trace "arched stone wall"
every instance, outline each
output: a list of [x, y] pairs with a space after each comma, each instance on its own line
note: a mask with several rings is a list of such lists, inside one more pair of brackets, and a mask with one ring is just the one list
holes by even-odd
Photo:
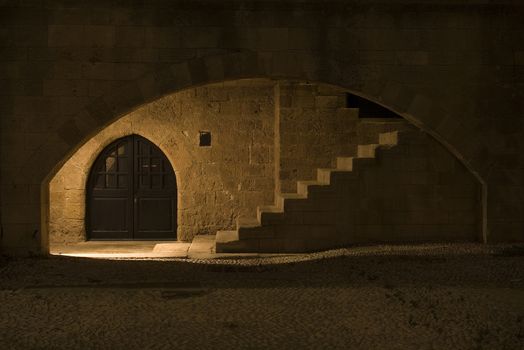
[[446, 145], [451, 152], [464, 161], [467, 166], [481, 177], [489, 165], [482, 155], [486, 150], [486, 146], [482, 140], [467, 132], [467, 126], [462, 124], [459, 118], [453, 116], [429, 96], [413, 91], [409, 87], [384, 78], [371, 83], [363, 76], [338, 76], [337, 72], [345, 63], [332, 59], [327, 62], [310, 62], [315, 56], [295, 54], [290, 57], [260, 55], [255, 52], [247, 51], [195, 59], [175, 64], [163, 69], [148, 73], [136, 80], [127, 83], [90, 103], [76, 115], [69, 118], [58, 127], [55, 135], [34, 154], [33, 159], [39, 159], [43, 154], [54, 155], [56, 164], [47, 176], [52, 175], [65, 159], [90, 137], [115, 120], [142, 105], [165, 95], [191, 87], [201, 86], [209, 83], [247, 78], [294, 79], [331, 84], [353, 91], [366, 98], [391, 109], [422, 129], [429, 132]]
[[[485, 160], [476, 155], [484, 149], [482, 143], [474, 145], [468, 143], [464, 151], [456, 148], [472, 138], [457, 138], [461, 127], [460, 122], [453, 118], [428, 97], [414, 92], [400, 84], [384, 81], [379, 89], [367, 86], [364, 79], [356, 77], [350, 82], [336, 74], [336, 69], [329, 71], [323, 70], [329, 67], [340, 67], [340, 63], [333, 61], [326, 67], [321, 65], [305, 66], [308, 58], [295, 55], [292, 61], [276, 57], [261, 56], [254, 52], [247, 51], [237, 53], [192, 60], [170, 66], [160, 71], [152, 72], [117, 89], [89, 104], [77, 115], [64, 122], [57, 130], [57, 134], [35, 153], [34, 160], [50, 158], [54, 153], [55, 164], [42, 183], [43, 193], [43, 207], [47, 206], [49, 196], [46, 192], [50, 181], [72, 153], [103, 128], [137, 107], [173, 92], [224, 80], [264, 77], [272, 79], [300, 79], [308, 81], [320, 81], [355, 91], [361, 96], [391, 109], [422, 129], [430, 133], [464, 164], [484, 186], [485, 182], [481, 175]], [[48, 219], [44, 219], [42, 230], [42, 244], [47, 250], [47, 225]], [[487, 227], [483, 224], [483, 238], [487, 240]], [[486, 190], [484, 189], [483, 205], [486, 206]], [[49, 216], [48, 212], [44, 210], [44, 217]], [[288, 67], [286, 72], [281, 65]]]
[[[178, 239], [188, 241], [199, 233], [215, 233], [218, 229], [234, 228], [236, 217], [256, 210], [256, 205], [273, 202], [273, 111], [273, 82], [259, 79], [207, 85], [201, 88], [194, 88], [171, 94], [143, 106], [120, 118], [103, 129], [81, 146], [64, 164], [49, 183], [49, 225], [50, 245], [85, 241], [85, 192], [88, 176], [93, 163], [101, 151], [116, 139], [133, 134], [141, 135], [157, 145], [169, 159], [176, 174], [178, 191]], [[199, 147], [198, 138], [200, 129], [212, 131], [212, 147]], [[252, 156], [250, 152], [258, 152], [257, 156]], [[251, 183], [256, 183], [256, 188], [252, 188]]]
[[[357, 119], [352, 110], [344, 108], [344, 89], [330, 85], [258, 79], [242, 79], [218, 84], [210, 84], [173, 93], [146, 104], [111, 123], [78, 148], [51, 180], [49, 186], [49, 232], [51, 245], [84, 241], [85, 189], [87, 178], [93, 162], [97, 156], [108, 144], [121, 137], [132, 134], [142, 135], [158, 145], [170, 160], [177, 175], [179, 192], [178, 237], [182, 240], [189, 240], [199, 233], [214, 233], [218, 230], [235, 228], [236, 217], [253, 217], [257, 206], [273, 204], [273, 192], [283, 183], [282, 170], [300, 168], [299, 173], [285, 179], [286, 187], [283, 192], [293, 192], [298, 180], [310, 180], [317, 167], [329, 167], [337, 156], [354, 155], [357, 142], [372, 143], [378, 141], [378, 133], [393, 130], [412, 130], [407, 123], [392, 122], [370, 125]], [[456, 164], [453, 155], [441, 153], [439, 144], [428, 139], [411, 151], [420, 155], [419, 164]], [[324, 131], [302, 136], [296, 141], [303, 153], [309, 153], [308, 162], [300, 161], [289, 147], [289, 137], [293, 138], [293, 131], [314, 126]], [[197, 130], [213, 130], [213, 147], [209, 149], [197, 147]], [[451, 165], [456, 174], [449, 173], [446, 166], [434, 169], [432, 175], [465, 179], [469, 176], [456, 165]], [[472, 228], [471, 221], [476, 215], [468, 212], [467, 226], [456, 237], [471, 237]], [[276, 117], [274, 108], [295, 112], [293, 118]], [[285, 142], [273, 133], [277, 122], [280, 132], [286, 132]], [[452, 223], [448, 228], [456, 230], [461, 228]], [[288, 158], [280, 164], [280, 155]], [[470, 186], [470, 180], [464, 180], [464, 186]], [[363, 136], [368, 141], [357, 141]], [[443, 201], [451, 206], [456, 203]], [[316, 140], [309, 143], [307, 137]], [[314, 153], [315, 146], [321, 146]], [[277, 180], [273, 174], [280, 174]], [[420, 225], [412, 229], [421, 229]]]
[[522, 156], [524, 125], [522, 121], [523, 73], [522, 6], [513, 2], [487, 3], [481, 0], [454, 4], [441, 0], [419, 3], [404, 0], [372, 1], [290, 1], [274, 2], [256, 1], [220, 3], [213, 1], [172, 3], [160, 2], [106, 4], [78, 3], [63, 5], [38, 2], [29, 4], [12, 1], [5, 2], [6, 26], [2, 30], [3, 68], [0, 75], [5, 82], [0, 103], [2, 118], [2, 245], [6, 251], [35, 251], [39, 242], [45, 242], [46, 234], [40, 231], [41, 215], [46, 216], [46, 188], [49, 180], [75, 150], [107, 125], [141, 105], [164, 95], [193, 86], [245, 77], [288, 78], [329, 83], [343, 87], [391, 108], [430, 132], [467, 165], [484, 183], [487, 239], [493, 241], [523, 241], [523, 237]]

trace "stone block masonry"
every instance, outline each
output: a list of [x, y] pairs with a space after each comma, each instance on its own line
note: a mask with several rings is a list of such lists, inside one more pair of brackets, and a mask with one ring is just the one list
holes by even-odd
[[[429, 137], [413, 133], [414, 127], [403, 120], [360, 119], [358, 109], [344, 108], [344, 90], [329, 85], [284, 81], [276, 82], [260, 79], [207, 85], [172, 94], [144, 106], [112, 123], [81, 147], [65, 164], [50, 183], [50, 244], [72, 243], [85, 240], [85, 193], [87, 177], [95, 158], [103, 148], [117, 138], [131, 134], [140, 134], [158, 145], [171, 161], [177, 177], [178, 191], [178, 239], [190, 240], [196, 235], [236, 228], [243, 217], [250, 217], [262, 208], [275, 203], [282, 193], [295, 192], [306, 193], [314, 200], [306, 203], [299, 198], [284, 200], [286, 213], [259, 211], [259, 222], [275, 225], [254, 230], [240, 226], [239, 233], [254, 239], [267, 238], [284, 239], [286, 249], [298, 250], [296, 243], [312, 249], [340, 244], [344, 240], [334, 233], [345, 229], [354, 242], [439, 239], [441, 232], [449, 240], [475, 240], [478, 236], [478, 190], [471, 176], [450, 153]], [[347, 182], [343, 172], [333, 173], [327, 169], [339, 166], [342, 159], [354, 157], [375, 157], [373, 144], [379, 142], [383, 132], [412, 131], [397, 141], [396, 147], [387, 150], [387, 157], [376, 158], [381, 165], [360, 169], [358, 182]], [[212, 134], [210, 147], [201, 147], [198, 136], [204, 130]], [[314, 180], [336, 183], [338, 187], [318, 187]], [[368, 164], [370, 159], [354, 159], [354, 164]], [[279, 244], [265, 242], [267, 249], [275, 249]], [[350, 226], [344, 224], [347, 217], [355, 217]], [[441, 212], [447, 207], [453, 212]]]
[[[273, 169], [273, 82], [261, 80], [223, 83], [201, 87], [170, 95], [138, 109], [107, 127], [81, 147], [62, 168], [50, 183], [50, 243], [65, 243], [85, 241], [85, 193], [87, 177], [94, 159], [104, 147], [114, 140], [125, 135], [138, 134], [147, 138], [160, 147], [170, 160], [176, 173], [178, 189], [178, 239], [190, 240], [197, 234], [213, 233], [220, 229], [234, 227], [236, 217], [256, 211], [256, 206], [272, 202], [274, 190]], [[202, 129], [211, 132], [212, 143], [210, 147], [199, 147], [199, 133]]]
[[358, 110], [345, 109], [345, 93], [343, 89], [325, 85], [300, 82], [281, 82], [280, 86], [279, 127], [280, 141], [279, 185], [282, 192], [290, 192], [295, 189], [297, 180], [310, 180], [316, 176], [316, 168], [329, 167], [337, 156], [349, 156], [355, 154], [357, 141]]
[[[272, 79], [329, 83], [363, 96], [392, 109], [433, 136], [463, 163], [482, 185], [484, 238], [490, 242], [518, 242], [524, 240], [524, 216], [521, 193], [524, 187], [523, 143], [524, 137], [524, 39], [524, 6], [518, 1], [464, 1], [432, 0], [424, 1], [390, 0], [280, 1], [110, 1], [29, 1], [5, 0], [0, 3], [0, 188], [1, 224], [3, 228], [1, 251], [14, 254], [47, 251], [48, 200], [46, 192], [27, 188], [46, 188], [58, 169], [88, 140], [116, 120], [149, 103], [174, 92], [223, 81], [262, 77]], [[294, 169], [306, 178], [313, 178], [307, 167], [325, 166], [312, 161], [293, 165], [278, 176], [276, 185], [291, 186], [295, 178]], [[304, 119], [312, 105], [329, 109], [337, 101], [331, 93], [318, 93], [319, 98], [302, 98]], [[20, 223], [18, 204], [26, 204], [26, 220]], [[299, 137], [305, 126], [299, 125], [295, 136]], [[313, 155], [317, 151], [308, 146], [304, 149]], [[430, 181], [418, 176], [417, 182]], [[328, 149], [324, 143], [318, 149]]]
[[297, 252], [321, 250], [351, 244], [418, 242], [473, 241], [481, 240], [481, 227], [479, 223], [481, 215], [479, 184], [463, 165], [431, 137], [411, 126], [395, 122], [405, 130], [379, 133], [375, 144], [357, 145], [356, 155], [349, 157], [337, 157], [335, 167], [317, 169], [315, 180], [297, 181], [294, 193], [277, 193], [274, 205], [257, 208], [257, 220], [244, 219], [237, 221], [237, 231], [219, 231], [216, 237], [216, 252]]

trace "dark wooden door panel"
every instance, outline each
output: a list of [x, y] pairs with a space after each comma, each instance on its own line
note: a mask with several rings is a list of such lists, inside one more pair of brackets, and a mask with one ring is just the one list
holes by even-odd
[[136, 207], [136, 226], [135, 237], [140, 238], [156, 237], [161, 238], [170, 237], [176, 234], [176, 230], [174, 206], [174, 201], [173, 197], [159, 198], [150, 197], [152, 198], [142, 197], [137, 200]]
[[156, 146], [145, 139], [140, 137], [135, 137], [134, 143], [135, 151], [134, 171], [135, 197], [135, 238], [144, 239], [151, 239], [176, 237], [176, 183], [174, 173], [169, 162], [161, 150]]
[[98, 198], [93, 198], [91, 205], [92, 209], [91, 232], [91, 238], [108, 239], [131, 239], [133, 235], [132, 228], [132, 219], [129, 215], [132, 207], [129, 198], [114, 198], [100, 197]]
[[176, 239], [177, 224], [176, 220], [177, 206], [177, 192], [175, 175], [170, 163], [162, 151], [155, 145], [137, 134], [117, 140], [104, 149], [96, 160], [90, 173], [87, 191], [87, 200], [86, 223], [88, 239]]

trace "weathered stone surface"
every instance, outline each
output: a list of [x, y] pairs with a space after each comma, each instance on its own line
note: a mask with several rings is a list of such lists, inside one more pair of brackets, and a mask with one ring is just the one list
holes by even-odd
[[[129, 114], [107, 127], [81, 147], [64, 165], [50, 183], [50, 236], [52, 242], [73, 242], [85, 239], [84, 217], [85, 209], [85, 190], [89, 170], [99, 152], [109, 143], [120, 137], [135, 133], [144, 136], [159, 146], [171, 161], [176, 174], [179, 193], [178, 236], [180, 240], [191, 240], [196, 234], [214, 233], [218, 230], [231, 228], [236, 217], [243, 213], [255, 212], [257, 206], [272, 203], [274, 190], [273, 165], [273, 82], [261, 80], [257, 82], [251, 81], [211, 85], [166, 96]], [[201, 129], [212, 132], [212, 147], [199, 147], [198, 139]]]
[[[259, 252], [288, 252], [320, 250], [353, 243], [459, 241], [482, 241], [480, 185], [464, 166], [431, 137], [404, 122], [396, 121], [375, 120], [360, 122], [357, 134], [364, 139], [373, 139], [381, 144], [358, 145], [358, 152], [351, 158], [337, 158], [337, 168], [318, 168], [316, 181], [299, 181], [297, 189], [298, 193], [278, 194], [275, 207], [258, 208], [257, 219], [249, 227], [239, 223], [239, 242], [230, 245], [235, 248], [242, 244], [242, 240], [260, 238]], [[228, 252], [228, 245], [217, 245], [218, 252]], [[377, 135], [377, 130], [396, 130]], [[446, 160], [436, 165], [432, 158]], [[396, 152], [395, 147], [403, 147], [403, 153]], [[352, 159], [352, 164], [348, 165], [346, 159]], [[268, 230], [275, 235], [267, 235]]]
[[[311, 180], [315, 174], [316, 168], [330, 167], [337, 156], [341, 157], [354, 154], [357, 142], [356, 136], [357, 114], [340, 113], [345, 109], [344, 98], [344, 90], [339, 88], [323, 88], [320, 92], [317, 84], [297, 83], [280, 84], [280, 99], [285, 103], [280, 110], [279, 122], [280, 136], [280, 188], [282, 192], [293, 192], [296, 188], [296, 180]], [[296, 157], [297, 154], [308, 155], [304, 157]]]
[[[2, 2], [0, 37], [0, 104], [1, 140], [9, 139], [11, 134], [22, 132], [26, 141], [1, 147], [1, 183], [11, 185], [46, 184], [58, 166], [84, 142], [116, 119], [157, 98], [196, 84], [241, 78], [266, 77], [330, 83], [358, 93], [395, 109], [436, 136], [476, 174], [489, 194], [487, 202], [489, 240], [523, 241], [524, 221], [519, 202], [499, 195], [499, 187], [508, 179], [517, 192], [523, 188], [523, 143], [524, 51], [522, 6], [514, 1], [487, 2], [482, 0], [463, 2], [450, 6], [449, 1], [416, 2], [404, 0], [378, 1], [319, 1], [177, 2], [122, 2], [101, 4], [88, 2], [7, 1]], [[97, 122], [87, 125], [77, 124], [70, 137], [58, 137], [67, 132], [68, 120], [87, 113]], [[135, 80], [141, 93], [118, 94], [124, 80]], [[189, 60], [203, 59], [206, 74], [192, 74]], [[5, 234], [3, 248], [13, 247], [16, 231]], [[50, 144], [43, 148], [34, 133], [49, 136]], [[296, 166], [296, 172], [310, 176], [306, 166]], [[282, 174], [290, 179], [296, 175], [287, 169]], [[33, 230], [39, 229], [41, 219], [33, 223]]]

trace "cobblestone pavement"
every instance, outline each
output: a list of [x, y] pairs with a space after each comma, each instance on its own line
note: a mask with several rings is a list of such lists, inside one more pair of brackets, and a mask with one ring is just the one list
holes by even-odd
[[440, 246], [430, 245], [411, 247], [381, 247], [342, 249], [309, 255], [205, 260], [174, 259], [166, 260], [104, 260], [60, 257], [11, 260], [0, 268], [0, 349], [524, 349], [524, 247], [467, 245]]

